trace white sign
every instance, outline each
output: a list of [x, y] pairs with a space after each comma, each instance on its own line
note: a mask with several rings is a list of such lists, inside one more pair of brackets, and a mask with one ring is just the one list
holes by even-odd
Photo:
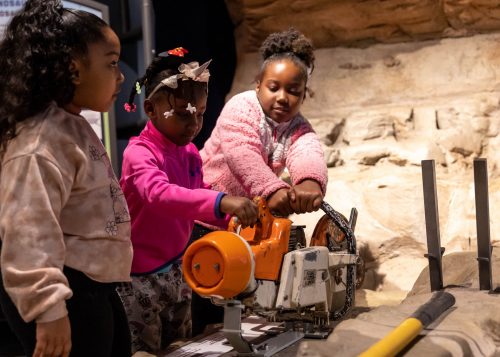
[[[9, 23], [11, 19], [25, 4], [26, 0], [0, 0], [0, 39], [3, 38], [5, 30]], [[103, 16], [102, 12], [99, 10], [88, 6], [82, 5], [73, 1], [62, 1], [63, 7], [74, 9], [86, 11], [94, 14], [102, 18]]]
[[0, 39], [3, 38], [5, 30], [11, 19], [19, 10], [23, 7], [26, 0], [0, 0]]

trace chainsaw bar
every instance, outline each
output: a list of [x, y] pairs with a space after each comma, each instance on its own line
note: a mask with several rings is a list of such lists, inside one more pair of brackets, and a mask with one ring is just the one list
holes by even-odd
[[[345, 222], [341, 215], [336, 211], [327, 203], [324, 200], [321, 205], [321, 208], [325, 213], [341, 230], [345, 234], [345, 238], [347, 245], [347, 253], [356, 255], [356, 241], [352, 227], [355, 223], [356, 219], [355, 214], [352, 214], [349, 224]], [[331, 312], [330, 318], [335, 321], [344, 318], [351, 309], [354, 304], [356, 279], [355, 278], [356, 266], [352, 264], [347, 266], [346, 289], [346, 299], [343, 308], [339, 310]], [[331, 252], [333, 245], [328, 242], [328, 247]]]

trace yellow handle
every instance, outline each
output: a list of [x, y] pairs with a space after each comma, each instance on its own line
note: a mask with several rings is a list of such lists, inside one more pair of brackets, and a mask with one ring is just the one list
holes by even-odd
[[388, 357], [396, 355], [417, 336], [423, 328], [421, 321], [412, 317], [404, 321], [387, 335], [367, 350], [359, 355], [359, 357]]
[[442, 314], [455, 304], [455, 299], [453, 295], [444, 291], [436, 291], [429, 301], [421, 306], [409, 317], [382, 339], [360, 355], [361, 357], [382, 356], [394, 356], [404, 348], [416, 337], [417, 337], [422, 329], [428, 326]]

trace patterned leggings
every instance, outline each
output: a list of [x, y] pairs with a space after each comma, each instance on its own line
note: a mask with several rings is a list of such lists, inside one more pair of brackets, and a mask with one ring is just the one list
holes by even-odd
[[158, 273], [142, 276], [133, 276], [131, 284], [125, 284], [118, 288], [118, 292], [123, 302], [129, 322], [132, 338], [132, 354], [139, 350], [156, 353], [165, 348], [176, 339], [191, 337], [191, 288], [184, 282], [181, 263], [177, 262], [172, 264], [170, 269], [166, 272]]

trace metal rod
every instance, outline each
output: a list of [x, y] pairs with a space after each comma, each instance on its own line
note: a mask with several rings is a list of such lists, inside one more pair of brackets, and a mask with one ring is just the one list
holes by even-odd
[[475, 194], [476, 216], [477, 238], [479, 273], [479, 284], [480, 290], [491, 290], [492, 284], [491, 249], [489, 214], [488, 187], [488, 182], [487, 163], [486, 159], [474, 159], [474, 180]]
[[442, 260], [442, 254], [444, 250], [441, 246], [440, 239], [438, 205], [436, 189], [435, 164], [433, 160], [422, 160], [422, 171], [423, 189], [426, 230], [428, 253], [426, 256], [428, 258], [429, 264], [430, 281], [431, 291], [441, 290], [443, 287]]
[[129, 1], [127, 0], [120, 0], [120, 4], [121, 22], [121, 34], [127, 33], [130, 29], [130, 20]]
[[354, 232], [356, 225], [358, 212], [356, 208], [354, 206], [351, 210], [349, 221], [348, 223], [352, 231]]
[[[142, 29], [144, 49], [144, 64], [146, 68], [148, 67], [151, 62], [153, 58], [154, 53], [153, 38], [153, 13], [152, 4], [150, 0], [142, 0], [143, 7], [142, 12]], [[143, 70], [139, 72], [144, 72]]]

